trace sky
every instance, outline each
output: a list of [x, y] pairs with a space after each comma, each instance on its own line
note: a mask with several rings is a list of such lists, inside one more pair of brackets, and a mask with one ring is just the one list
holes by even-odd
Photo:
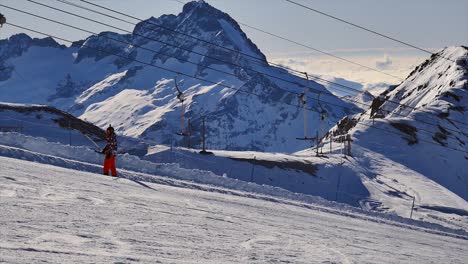
[[[342, 78], [359, 83], [365, 88], [382, 89], [378, 84], [398, 84], [416, 66], [430, 55], [414, 49], [307, 10], [282, 0], [205, 0], [210, 4], [232, 16], [235, 20], [270, 32], [306, 45], [386, 73], [381, 73], [357, 66], [251, 29], [241, 25], [245, 32], [267, 57], [270, 61], [331, 78]], [[468, 0], [299, 0], [295, 0], [300, 3], [434, 52], [447, 46], [460, 45], [468, 45]], [[145, 19], [151, 16], [157, 17], [163, 14], [178, 14], [182, 8], [182, 4], [175, 0], [89, 0], [95, 3]], [[88, 36], [84, 33], [25, 15], [0, 6], [0, 12], [6, 16], [9, 22], [29, 27], [72, 40], [79, 40]], [[97, 32], [114, 30], [39, 6], [25, 0], [0, 0], [0, 4], [6, 5], [82, 27]], [[39, 2], [98, 19], [132, 31], [133, 26], [81, 10], [61, 3], [57, 0], [34, 0]], [[22, 31], [7, 25], [0, 29], [0, 38], [5, 38]], [[78, 0], [67, 0], [77, 4], [86, 5]], [[30, 36], [38, 36], [27, 32]]]

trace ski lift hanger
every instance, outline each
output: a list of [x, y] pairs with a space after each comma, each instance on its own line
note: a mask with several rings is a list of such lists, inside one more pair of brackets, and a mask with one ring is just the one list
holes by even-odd
[[317, 98], [318, 102], [318, 105], [320, 109], [321, 118], [322, 122], [325, 118], [327, 114], [327, 111], [323, 108], [321, 104], [320, 97], [322, 95], [322, 91], [320, 91]]
[[180, 73], [176, 73], [178, 74], [174, 77], [174, 81], [175, 87], [177, 91], [177, 98], [181, 103], [181, 132], [176, 132], [177, 135], [182, 136], [188, 136], [187, 132], [186, 134], [185, 131], [185, 108], [184, 103], [185, 99], [183, 93], [180, 89], [177, 81], [177, 77], [181, 74]]
[[180, 90], [178, 85], [177, 78], [180, 74], [181, 73], [177, 73], [177, 74], [174, 78], [175, 87], [177, 91], [177, 99], [179, 99], [179, 100], [182, 104], [185, 100], [184, 95], [183, 97], [183, 92]]
[[4, 27], [3, 26], [6, 22], [6, 17], [2, 14], [0, 12], [0, 27]]

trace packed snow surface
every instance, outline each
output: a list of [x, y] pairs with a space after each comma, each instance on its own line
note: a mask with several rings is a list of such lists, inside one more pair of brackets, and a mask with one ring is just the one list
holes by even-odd
[[[411, 214], [413, 219], [434, 223], [453, 229], [468, 230], [468, 203], [463, 199], [444, 187], [416, 172], [369, 149], [355, 146], [354, 153], [361, 157], [344, 158], [339, 148], [335, 150], [336, 154], [316, 157], [309, 150], [294, 156], [277, 153], [222, 151], [213, 151], [213, 155], [201, 155], [195, 150], [154, 145], [146, 151], [148, 145], [129, 142], [125, 143], [126, 138], [119, 138], [121, 150], [136, 153], [141, 156], [127, 154], [119, 155], [117, 159], [118, 169], [163, 176], [173, 179], [185, 180], [234, 190], [252, 192], [307, 202], [320, 203], [327, 206], [339, 206], [348, 210], [356, 210], [360, 209], [395, 218], [408, 218]], [[99, 172], [101, 168], [102, 156], [87, 146], [69, 146], [55, 141], [55, 136], [48, 139], [28, 136], [17, 133], [0, 133], [0, 156], [15, 158], [59, 166], [89, 172]], [[139, 176], [139, 180], [160, 183], [150, 176]], [[410, 210], [415, 196], [414, 211]], [[130, 151], [129, 146], [136, 148]]]
[[53, 263], [73, 262], [78, 263], [157, 263], [320, 263], [464, 263], [468, 257], [468, 241], [466, 237], [431, 233], [423, 229], [413, 229], [372, 221], [335, 212], [325, 212], [306, 205], [285, 200], [270, 201], [254, 194], [240, 192], [235, 195], [226, 193], [197, 190], [193, 184], [183, 188], [162, 184], [144, 183], [121, 178], [117, 179], [89, 173], [9, 158], [0, 157], [0, 196], [2, 201], [0, 255], [0, 261], [11, 263], [30, 263], [42, 261]]

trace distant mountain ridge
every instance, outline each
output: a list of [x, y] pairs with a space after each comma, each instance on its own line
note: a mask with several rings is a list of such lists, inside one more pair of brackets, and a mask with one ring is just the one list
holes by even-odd
[[[408, 172], [413, 171], [439, 184], [465, 200], [468, 200], [468, 175], [465, 168], [468, 163], [468, 119], [467, 115], [468, 105], [468, 47], [447, 47], [432, 56], [420, 65], [399, 85], [391, 87], [378, 97], [379, 102], [361, 114], [350, 116], [344, 127], [336, 126], [330, 130], [330, 134], [343, 133], [351, 134], [356, 145], [384, 156], [389, 159], [404, 166]], [[385, 178], [397, 173], [386, 167], [386, 175], [381, 175]], [[383, 165], [365, 163], [367, 168], [375, 168]], [[361, 152], [359, 156], [366, 156], [365, 152]]]
[[[180, 14], [152, 18], [137, 24], [132, 34], [105, 32], [74, 43], [68, 47], [59, 44], [51, 38], [33, 39], [23, 33], [0, 42], [0, 91], [0, 102], [48, 104], [69, 112], [101, 127], [113, 123], [118, 133], [128, 136], [151, 139], [164, 144], [186, 144], [184, 139], [174, 134], [181, 131], [181, 106], [176, 97], [177, 93], [174, 81], [177, 71], [197, 79], [181, 75], [177, 79], [186, 99], [186, 127], [191, 119], [193, 135], [192, 144], [198, 146], [201, 142], [202, 118], [207, 119], [208, 146], [217, 149], [293, 152], [310, 146], [310, 142], [297, 141], [296, 137], [303, 136], [303, 118], [297, 94], [302, 93], [306, 80], [288, 73], [283, 69], [270, 66], [265, 56], [241, 29], [233, 18], [202, 1], [194, 1], [186, 4]], [[323, 97], [323, 105], [328, 113], [324, 125], [329, 128], [355, 107], [351, 104], [329, 95]], [[328, 93], [325, 87], [312, 81], [308, 93], [309, 98], [308, 129], [310, 136], [314, 135], [320, 124], [318, 112], [321, 111], [316, 98], [320, 92]], [[169, 71], [138, 63], [133, 60], [165, 68]], [[328, 106], [326, 102], [342, 106], [338, 107]], [[206, 42], [214, 42], [216, 46]], [[207, 79], [209, 83], [199, 79]]]

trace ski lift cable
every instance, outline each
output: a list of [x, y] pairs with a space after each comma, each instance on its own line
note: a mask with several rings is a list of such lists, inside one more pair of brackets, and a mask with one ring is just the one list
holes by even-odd
[[[95, 35], [99, 35], [99, 33], [94, 32], [78, 27], [74, 26], [58, 21], [37, 15], [21, 10], [0, 4], [2, 6], [26, 14], [48, 21], [69, 27], [85, 32]], [[195, 63], [182, 58], [177, 58], [164, 52], [160, 52], [153, 50], [128, 42], [116, 39], [111, 37], [105, 36], [99, 36], [122, 43], [132, 45], [136, 48], [138, 48], [156, 53], [157, 54], [161, 54], [176, 58], [181, 60], [195, 65], [200, 66], [200, 64]], [[261, 74], [265, 75], [287, 82], [303, 87], [306, 87], [299, 83], [287, 80], [258, 71], [251, 69], [247, 68], [243, 68], [243, 69], [252, 71]], [[237, 77], [235, 74], [216, 69], [208, 66], [206, 68], [225, 74]], [[320, 90], [309, 87], [314, 92]], [[330, 91], [329, 95], [335, 97]], [[291, 91], [284, 90], [288, 92], [293, 92]], [[240, 67], [242, 67], [238, 65], [232, 64]], [[329, 83], [329, 81], [323, 80]], [[341, 84], [336, 84], [339, 85]]]
[[[99, 24], [106, 26], [128, 33], [138, 36], [170, 46], [195, 54], [202, 56], [224, 63], [232, 65], [244, 70], [248, 71], [259, 72], [265, 75], [279, 80], [288, 83], [294, 84], [302, 87], [303, 85], [299, 84], [299, 83], [282, 78], [265, 72], [261, 72], [257, 70], [250, 68], [228, 61], [221, 60], [221, 59], [204, 54], [172, 44], [165, 42], [146, 36], [134, 33], [135, 32], [130, 31], [120, 28], [86, 17], [79, 15], [57, 8], [50, 6], [31, 0], [26, 0], [33, 3], [39, 5], [61, 12], [93, 22]], [[321, 80], [326, 82], [332, 84], [332, 82], [321, 78], [317, 76], [312, 77], [317, 80]], [[303, 74], [304, 73], [290, 68], [287, 69]], [[354, 92], [361, 93], [362, 91], [355, 89], [354, 88]], [[220, 71], [209, 67], [208, 67], [207, 68]], [[54, 22], [58, 21], [52, 21], [49, 19], [45, 19]], [[335, 84], [340, 86], [340, 84], [336, 83]], [[101, 14], [105, 16], [107, 14]], [[334, 96], [332, 93], [329, 94]], [[230, 73], [222, 72], [228, 74]], [[343, 86], [345, 88], [349, 87]], [[93, 33], [97, 35], [97, 33]]]
[[[233, 62], [222, 60], [218, 58], [205, 54], [198, 52], [166, 42], [150, 37], [144, 35], [138, 34], [132, 31], [128, 30], [106, 23], [87, 17], [80, 15], [58, 8], [41, 3], [37, 2], [33, 0], [26, 0], [26, 1], [51, 9], [60, 12], [86, 20], [105, 26], [127, 33], [153, 41], [154, 41], [179, 49], [186, 51], [190, 53], [194, 54], [211, 59], [227, 64], [234, 66], [247, 71], [259, 72], [265, 75], [279, 80], [285, 82], [301, 86], [300, 84], [265, 72], [261, 72], [252, 68], [245, 67], [240, 65]], [[39, 17], [31, 13], [25, 12], [21, 10], [13, 8], [0, 4], [2, 6], [8, 8], [34, 16]], [[52, 22], [56, 23], [59, 21], [55, 21], [43, 17], [42, 18]], [[59, 22], [61, 25], [65, 24]], [[314, 78], [319, 78], [318, 76]]]
[[[367, 66], [324, 51], [299, 43], [272, 33], [266, 31], [249, 25], [241, 22], [237, 21], [239, 24], [260, 32], [270, 35], [274, 37], [282, 39], [307, 48], [315, 51], [335, 58], [367, 69], [376, 72], [389, 76], [396, 79], [403, 80], [402, 78], [371, 67]], [[79, 1], [87, 3], [90, 5], [101, 8], [105, 10], [110, 11], [123, 16], [129, 17], [142, 22], [154, 25], [158, 27], [162, 27], [161, 25], [141, 19], [131, 15], [97, 4], [84, 0]], [[205, 43], [229, 50], [235, 52], [240, 53], [246, 56], [255, 58], [260, 60], [260, 58], [241, 52], [210, 42], [182, 32], [177, 31], [176, 33], [180, 34], [196, 39]], [[285, 69], [300, 73], [301, 72], [290, 67], [276, 63], [268, 62], [272, 65]], [[187, 3], [182, 1], [173, 0], [184, 5]], [[165, 27], [162, 28], [168, 30], [172, 30]], [[59, 1], [65, 1], [63, 0], [56, 0]]]
[[[6, 24], [7, 20], [5, 16], [1, 13], [0, 14], [0, 29], [3, 28], [3, 25]], [[13, 71], [22, 79], [24, 80], [22, 81], [26, 81], [26, 80], [16, 69], [16, 68], [13, 67]], [[1, 68], [0, 70], [2, 70], [6, 68]], [[1, 34], [1, 30], [0, 32]]]
[[[53, 20], [42, 17], [26, 12], [16, 9], [6, 6], [0, 4], [0, 6], [4, 6], [5, 7], [10, 8], [19, 12], [27, 13], [27, 14], [38, 17], [44, 19], [45, 19], [52, 22], [58, 23], [63, 25], [67, 25], [68, 24], [61, 23], [57, 21], [53, 21]], [[435, 126], [435, 124], [430, 123], [426, 122], [424, 123], [430, 124]], [[79, 28], [71, 26], [72, 27], [78, 29], [79, 29]], [[301, 84], [296, 84], [298, 85], [299, 85]], [[339, 106], [342, 107], [344, 106]], [[70, 26], [69, 24], [68, 26]], [[81, 28], [80, 30], [82, 30]], [[297, 83], [293, 83], [295, 84]], [[290, 92], [289, 90], [288, 92]], [[350, 101], [349, 99], [348, 101]], [[365, 105], [364, 103], [363, 105]], [[366, 106], [368, 106], [367, 104]]]
[[[234, 63], [221, 60], [220, 59], [201, 54], [188, 49], [183, 48], [164, 42], [145, 36], [136, 34], [131, 31], [126, 30], [92, 19], [82, 16], [60, 9], [36, 2], [32, 0], [26, 0], [28, 1], [61, 12], [74, 16], [87, 20], [116, 29], [139, 36], [155, 41], [167, 44], [167, 45], [182, 49], [192, 53], [211, 58], [218, 61], [233, 65], [242, 69], [257, 72], [259, 71], [250, 68], [246, 68]], [[351, 87], [330, 81], [324, 79], [317, 76], [308, 75], [315, 80], [320, 82], [324, 82], [331, 85], [341, 87], [347, 89], [353, 90], [357, 92], [362, 93], [362, 91]], [[296, 82], [294, 82], [263, 72], [259, 72], [273, 78], [300, 86], [303, 86]], [[389, 102], [416, 110], [417, 108], [390, 100], [386, 100]], [[460, 121], [454, 120], [446, 119], [455, 123], [459, 123], [464, 125], [468, 125], [468, 124]], [[0, 4], [2, 6], [13, 9], [17, 11], [25, 13], [26, 12], [16, 9]], [[423, 121], [420, 121], [430, 125], [437, 126], [439, 125]], [[355, 102], [369, 107], [371, 105], [367, 105], [360, 102], [354, 101]], [[56, 23], [58, 22], [50, 19], [45, 19]], [[394, 114], [406, 117], [405, 115], [394, 113]], [[28, 14], [38, 17], [36, 15], [29, 13]], [[332, 96], [334, 96], [330, 91], [329, 94]], [[427, 112], [426, 113], [434, 115], [434, 114]], [[310, 89], [314, 90], [320, 91], [316, 89]], [[64, 24], [59, 22], [57, 23]]]
[[[79, 1], [85, 2], [89, 4], [118, 14], [136, 19], [143, 22], [147, 22], [146, 21], [118, 11], [108, 8], [104, 6], [92, 3], [84, 0]], [[358, 93], [362, 93], [362, 91], [348, 86], [344, 86], [340, 84], [329, 81], [316, 76], [314, 78], [318, 81], [324, 81], [334, 86], [338, 85], [346, 89], [348, 89]], [[382, 71], [359, 64], [326, 52], [321, 52], [334, 57], [369, 69], [378, 71], [384, 74], [390, 75]], [[390, 100], [386, 100], [388, 101], [408, 108], [415, 109], [420, 109], [415, 107], [404, 104]], [[116, 19], [120, 19], [114, 17], [92, 9], [83, 7], [85, 9], [89, 11], [94, 12], [106, 16]], [[465, 125], [468, 125], [468, 124], [457, 120], [449, 120], [453, 122], [458, 123]], [[302, 73], [296, 70], [289, 67], [284, 67], [287, 69], [298, 73]], [[197, 38], [190, 35], [183, 33], [188, 37]], [[404, 81], [401, 77], [393, 76], [394, 77]], [[63, 2], [66, 0], [55, 0], [58, 1]], [[274, 35], [274, 34], [267, 32], [263, 32], [269, 34]], [[72, 5], [80, 7], [79, 5], [74, 4]], [[184, 3], [181, 1], [177, 1], [175, 2]], [[277, 76], [269, 76], [275, 78]], [[429, 111], [425, 113], [431, 114]], [[236, 66], [241, 67], [240, 64]], [[283, 38], [279, 36], [275, 37]], [[193, 52], [190, 49], [189, 52]], [[282, 79], [285, 82], [287, 80]], [[299, 42], [295, 44], [300, 44]], [[219, 46], [221, 45], [213, 44]], [[278, 65], [283, 67], [283, 65]], [[152, 23], [156, 25], [158, 24]], [[206, 40], [202, 40], [206, 42]], [[232, 50], [236, 52], [238, 51]], [[280, 79], [282, 78], [278, 78], [276, 79]], [[409, 81], [413, 83], [413, 81]], [[33, 2], [33, 1], [27, 0]]]
[[[94, 32], [78, 27], [71, 25], [58, 21], [41, 16], [25, 11], [14, 8], [1, 4], [0, 5], [1, 6], [32, 16], [48, 21], [62, 25], [79, 30], [85, 32], [95, 35], [98, 35], [98, 33]], [[126, 44], [131, 44], [135, 47], [154, 52], [158, 54], [163, 54], [195, 65], [200, 66], [201, 65], [184, 59], [179, 58], [169, 55], [166, 53], [159, 52], [149, 49], [136, 45], [135, 45], [130, 42], [127, 42], [116, 39], [106, 36], [99, 36]], [[219, 72], [222, 73], [234, 76], [238, 77], [237, 76], [231, 73], [221, 71], [213, 68], [207, 67], [208, 68]], [[291, 83], [302, 87], [306, 87], [305, 86], [298, 83], [289, 81]], [[259, 75], [265, 75], [265, 73], [253, 70], [252, 71], [257, 73]], [[292, 91], [281, 89], [282, 90], [286, 92], [297, 94], [299, 93], [297, 93]], [[311, 88], [314, 92], [318, 89]], [[248, 69], [246, 70], [250, 70], [252, 69]], [[330, 93], [330, 95], [334, 95]]]
[[443, 58], [449, 61], [454, 62], [456, 62], [449, 58], [445, 57], [432, 52], [426, 49], [421, 48], [417, 46], [404, 41], [402, 41], [393, 37], [380, 33], [376, 31], [349, 21], [345, 20], [333, 15], [324, 12], [306, 5], [290, 0], [283, 0], [290, 3], [308, 10], [344, 23], [360, 29], [371, 33], [382, 37], [393, 41], [404, 45], [418, 50], [429, 54]]
[[[7, 8], [36, 17], [52, 22], [70, 27], [79, 30], [93, 34], [98, 34], [93, 32], [77, 27], [61, 22], [50, 19], [43, 17], [24, 11], [0, 4], [0, 6], [3, 6]], [[342, 99], [369, 107], [369, 105], [347, 98], [340, 98]], [[416, 121], [430, 125], [434, 126], [438, 126], [438, 125], [428, 122], [416, 119]], [[328, 103], [328, 104], [344, 108], [346, 108], [346, 107], [329, 102]], [[279, 87], [278, 88], [286, 92], [292, 93], [299, 94], [294, 92], [283, 89]], [[456, 130], [448, 129], [446, 129], [453, 132], [457, 132]], [[405, 115], [394, 113], [397, 115], [406, 117]], [[320, 91], [320, 90], [312, 88], [309, 89], [313, 90]], [[436, 132], [430, 131], [426, 131], [430, 133], [434, 133]], [[191, 63], [195, 65], [200, 65], [192, 62]], [[129, 42], [120, 42], [129, 44]], [[306, 87], [300, 84], [297, 84], [297, 85]], [[261, 72], [257, 72], [258, 74], [262, 74]], [[330, 91], [327, 95], [332, 93]], [[423, 130], [425, 129], [420, 129]]]
[[[83, 0], [78, 0], [80, 1], [99, 8], [130, 18], [143, 23], [152, 25], [174, 33], [194, 39], [197, 41], [201, 42], [229, 51], [233, 52], [258, 61], [260, 65], [272, 65], [279, 68], [286, 70], [290, 70], [298, 73], [302, 73], [302, 72], [281, 64], [271, 62], [266, 60], [266, 58], [257, 57], [250, 54], [215, 43], [186, 33], [169, 28], [164, 26], [129, 14], [101, 5], [89, 1]], [[103, 15], [107, 15], [101, 12], [89, 8], [83, 7], [83, 8], [95, 13], [99, 13]], [[187, 3], [177, 0], [173, 0], [185, 5]], [[65, 0], [55, 0], [62, 2], [70, 2]], [[113, 17], [113, 19], [120, 20], [120, 18]], [[149, 30], [155, 32], [154, 28]], [[79, 5], [74, 4], [72, 5], [79, 7]]]
[[[91, 5], [99, 7], [109, 11], [115, 12], [115, 13], [133, 18], [138, 20], [144, 23], [155, 24], [153, 25], [159, 26], [157, 24], [143, 20], [139, 18], [136, 18], [132, 16], [100, 5], [88, 2], [89, 1], [80, 0], [80, 1], [88, 3]], [[382, 71], [359, 64], [337, 56], [335, 55], [324, 52], [323, 53], [343, 60], [368, 69], [377, 71], [395, 78], [398, 78], [401, 82], [403, 79], [399, 77], [391, 75]], [[283, 65], [269, 62], [270, 64], [284, 69], [288, 71], [293, 71], [293, 72], [302, 74], [303, 72], [294, 69]], [[83, 9], [115, 19], [120, 21], [120, 19], [113, 16], [108, 15], [98, 11], [83, 7]], [[209, 42], [205, 40], [201, 40], [203, 41], [219, 47], [226, 48], [226, 47], [213, 43]], [[200, 41], [199, 38], [183, 33], [186, 36], [196, 39]], [[362, 91], [355, 89], [352, 90], [355, 92], [361, 93]], [[239, 52], [235, 50], [228, 49], [234, 52]], [[66, 0], [55, 0], [58, 1], [63, 2]], [[80, 5], [73, 4], [73, 6], [78, 6]], [[179, 34], [180, 32], [175, 31]], [[128, 22], [127, 20], [123, 22]], [[173, 30], [167, 29], [173, 31]], [[247, 55], [249, 54], [244, 54]]]
[[[177, 73], [177, 71], [149, 63], [141, 61], [112, 52], [99, 48], [83, 44], [83, 46], [98, 51], [114, 56], [126, 59], [131, 60], [138, 63], [149, 66], [169, 72], [173, 73]], [[261, 98], [264, 96], [248, 91], [244, 90], [240, 90], [234, 87], [220, 83], [208, 80], [199, 77], [188, 75], [190, 74], [181, 73], [181, 75], [194, 79], [209, 83], [214, 84], [230, 89], [236, 90], [244, 93], [253, 95]], [[73, 43], [73, 41], [63, 38], [59, 37], [36, 30], [22, 26], [7, 22], [6, 24], [35, 33], [39, 34], [60, 40], [69, 43]], [[377, 129], [402, 136], [406, 136], [406, 134], [401, 133], [394, 131], [389, 130], [375, 127], [375, 126], [365, 124], [364, 121], [359, 121], [356, 123], [362, 124], [371, 128]], [[421, 142], [426, 142], [426, 143], [450, 149], [468, 154], [468, 151], [463, 150], [441, 145], [427, 140], [420, 139]], [[280, 102], [282, 103], [297, 108], [301, 108], [300, 105], [293, 104], [285, 102]], [[307, 109], [314, 112], [319, 112], [312, 108]]]
[[[237, 23], [241, 25], [251, 29], [262, 33], [288, 42], [308, 49], [328, 56], [346, 62], [378, 73], [383, 74], [398, 80], [403, 81], [405, 80], [401, 77], [397, 76], [372, 67], [361, 64], [352, 60], [341, 57], [332, 53], [315, 48], [309, 45], [307, 45], [280, 35], [264, 30], [236, 20]], [[178, 0], [172, 0], [184, 5], [187, 3], [182, 1]], [[293, 71], [297, 71], [288, 66], [282, 65], [285, 68]], [[416, 84], [419, 85], [421, 84]]]
[[[36, 17], [52, 22], [71, 27], [72, 28], [93, 34], [97, 34], [96, 33], [77, 27], [64, 23], [50, 19], [43, 17], [24, 11], [0, 4], [0, 6], [3, 6], [10, 9], [30, 15]], [[359, 102], [353, 100], [348, 98], [342, 98], [342, 99], [369, 107], [369, 105]], [[416, 121], [430, 125], [439, 127], [437, 126], [439, 125], [428, 122], [417, 119], [415, 119]], [[345, 106], [339, 105], [329, 102], [327, 102], [328, 104], [344, 108], [346, 108]], [[298, 94], [300, 94], [295, 92], [283, 89], [279, 87], [278, 88], [286, 92]], [[395, 113], [395, 115], [406, 117], [408, 117], [404, 115]], [[458, 131], [454, 130], [448, 128], [447, 130], [449, 130], [453, 132], [457, 132]], [[436, 132], [425, 130], [429, 133], [434, 133]], [[320, 91], [321, 90], [310, 88], [312, 90]], [[325, 94], [329, 95], [328, 94], [332, 95], [332, 93], [330, 92]], [[256, 73], [262, 74], [264, 73], [256, 71], [258, 72]], [[196, 65], [200, 65], [192, 62], [190, 62]], [[306, 87], [300, 84], [297, 84], [297, 85]], [[424, 132], [424, 129], [420, 129], [423, 130]]]
[[[188, 63], [198, 66], [200, 66], [200, 64], [187, 60], [189, 59], [180, 58], [172, 57], [174, 56], [163, 52], [158, 51], [134, 44], [129, 41], [125, 41], [110, 37], [105, 35], [99, 36], [99, 33], [91, 31], [78, 27], [68, 24], [55, 20], [51, 19], [38, 15], [32, 14], [32, 13], [7, 6], [0, 4], [1, 6], [32, 16], [51, 22], [72, 28], [78, 30], [94, 35], [111, 40], [125, 44], [132, 45], [133, 47], [152, 52], [156, 55], [164, 55], [175, 58]], [[237, 77], [235, 74], [214, 68], [207, 66], [206, 68], [220, 73]]]
[[[6, 17], [1, 13], [0, 14], [0, 29], [4, 28], [3, 27], [3, 25], [5, 25], [7, 21]], [[26, 82], [28, 82], [23, 76], [23, 75], [18, 72], [14, 66], [13, 69], [13, 70], [19, 78]], [[0, 69], [1, 70], [3, 70], [7, 67], [3, 67], [1, 68]], [[1, 34], [1, 30], [0, 32]]]
[[[114, 13], [123, 16], [131, 18], [137, 21], [163, 29], [174, 33], [183, 36], [191, 38], [199, 42], [202, 42], [228, 51], [237, 53], [249, 58], [253, 59], [260, 63], [264, 65], [268, 65], [270, 64], [280, 68], [284, 68], [285, 66], [280, 64], [269, 62], [260, 57], [254, 56], [243, 52], [239, 50], [237, 50], [223, 46], [183, 32], [149, 21], [118, 11], [89, 1], [81, 0], [80, 1], [88, 4]], [[115, 19], [131, 25], [135, 25], [138, 24], [130, 21], [101, 12], [66, 0], [55, 0], [57, 1], [89, 11]], [[174, 35], [172, 35], [176, 38], [183, 39]], [[154, 32], [156, 29], [149, 29]]]
[[133, 26], [136, 24], [132, 22], [121, 18], [120, 18], [101, 12], [95, 10], [78, 4], [74, 3], [70, 1], [64, 0], [57, 0], [55, 1], [61, 2], [68, 5], [72, 6], [92, 12], [106, 16], [108, 16], [115, 19]]
[[[389, 76], [402, 81], [405, 81], [405, 79], [385, 72], [356, 62], [336, 55], [322, 50], [317, 49], [308, 45], [290, 39], [267, 31], [241, 22], [237, 21], [239, 24], [254, 30], [274, 37], [291, 43], [323, 54], [346, 62], [352, 64]], [[390, 100], [390, 102], [406, 107], [414, 109], [420, 109], [411, 106], [393, 101]], [[464, 125], [468, 125], [468, 123], [456, 120], [449, 120], [455, 123], [463, 124]], [[351, 87], [346, 87], [350, 90], [352, 90], [358, 93], [362, 93], [362, 91], [355, 89]], [[186, 4], [185, 2], [178, 0], [172, 0], [182, 4]], [[421, 84], [415, 82], [411, 80], [406, 80], [414, 84], [419, 85]], [[295, 71], [294, 69], [284, 66], [288, 69]], [[425, 111], [421, 111], [429, 114], [433, 114], [432, 113]], [[435, 53], [429, 52], [431, 55]], [[444, 58], [443, 56], [437, 55], [440, 57]]]
[[[254, 30], [262, 33], [288, 42], [305, 48], [325, 55], [345, 62], [351, 64], [355, 65], [368, 70], [388, 76], [392, 78], [400, 81], [404, 81], [404, 79], [403, 78], [377, 69], [354, 61], [334, 54], [320, 49], [315, 48], [307, 44], [305, 44], [286, 38], [274, 33], [272, 33], [263, 29], [246, 24], [247, 23], [237, 22], [241, 25]], [[291, 68], [287, 66], [283, 66], [289, 69], [291, 69]]]

